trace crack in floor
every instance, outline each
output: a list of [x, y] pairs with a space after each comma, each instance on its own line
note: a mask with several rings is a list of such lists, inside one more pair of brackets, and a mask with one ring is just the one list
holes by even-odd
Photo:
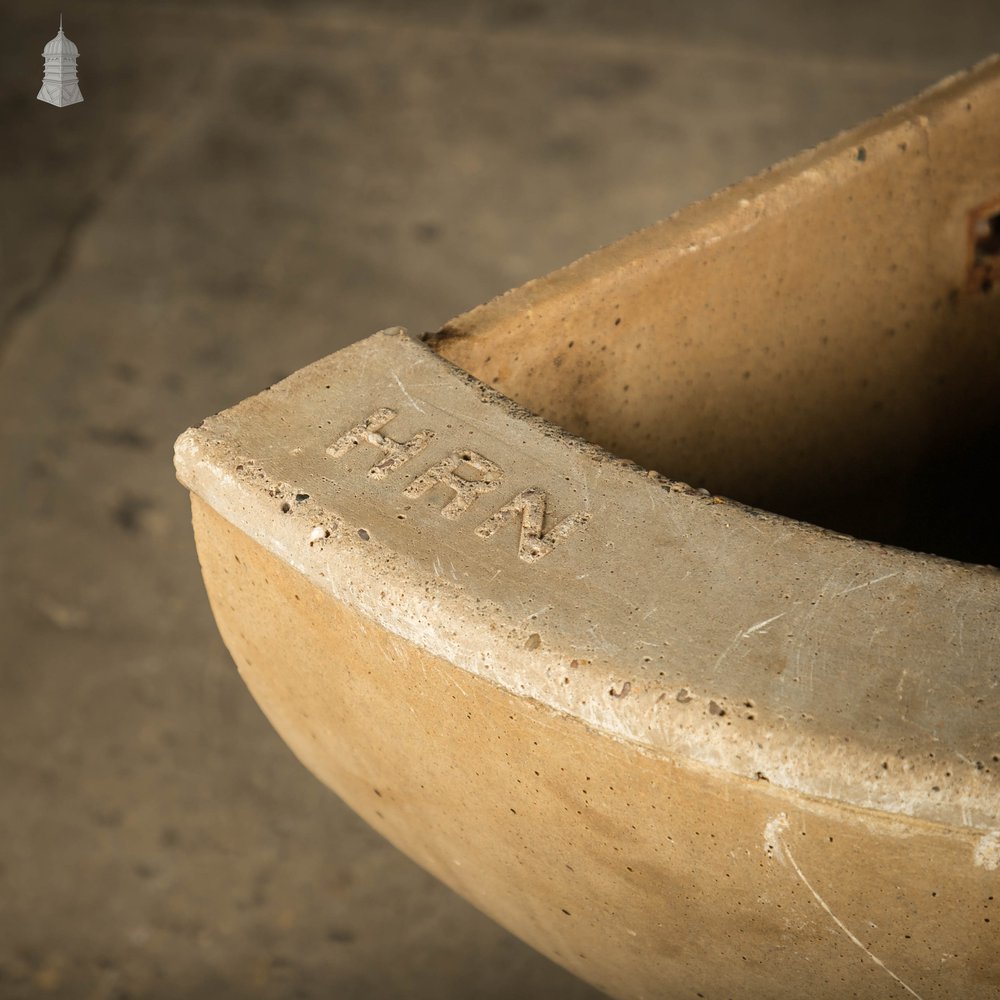
[[[148, 151], [152, 142], [159, 146], [166, 140], [159, 134], [163, 122], [178, 122], [177, 106], [205, 87], [213, 71], [204, 66], [194, 72], [172, 101], [168, 101], [155, 125], [146, 124], [126, 143], [103, 179], [85, 198], [71, 215], [54, 251], [37, 280], [17, 297], [0, 320], [0, 371], [4, 365], [5, 357], [15, 339], [18, 328], [24, 319], [40, 308], [71, 267], [80, 238], [90, 223], [100, 216], [102, 208], [138, 165], [142, 153]], [[173, 135], [176, 129], [169, 129], [169, 135]]]

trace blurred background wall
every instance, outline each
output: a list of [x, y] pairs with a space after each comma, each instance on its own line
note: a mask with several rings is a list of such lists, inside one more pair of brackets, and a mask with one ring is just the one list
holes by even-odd
[[79, 46], [83, 104], [59, 110], [37, 101], [42, 47], [58, 28], [59, 4], [5, 0], [0, 3], [0, 685], [0, 997], [582, 997], [594, 995], [433, 881], [362, 824], [291, 757], [245, 691], [213, 627], [191, 541], [185, 492], [173, 481], [171, 445], [178, 432], [315, 359], [389, 324], [431, 331], [459, 312], [671, 212], [863, 119], [1000, 47], [1000, 6], [994, 2], [724, 2], [693, 4], [584, 0], [385, 0], [381, 2], [82, 0], [62, 7], [67, 35]]

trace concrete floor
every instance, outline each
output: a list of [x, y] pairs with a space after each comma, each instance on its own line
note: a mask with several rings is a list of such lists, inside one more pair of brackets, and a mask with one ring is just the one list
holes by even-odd
[[80, 46], [83, 105], [58, 110], [36, 101], [43, 45], [55, 32], [59, 6], [7, 0], [0, 7], [0, 449], [6, 485], [0, 504], [0, 997], [582, 997], [595, 994], [453, 896], [372, 832], [295, 762], [248, 697], [213, 627], [191, 541], [186, 496], [172, 478], [171, 445], [179, 431], [318, 357], [390, 323], [432, 330], [463, 309], [584, 253], [871, 115], [1000, 46], [1000, 5], [849, 2], [679, 5], [561, 0], [295, 3], [86, 2], [66, 11], [66, 33]]

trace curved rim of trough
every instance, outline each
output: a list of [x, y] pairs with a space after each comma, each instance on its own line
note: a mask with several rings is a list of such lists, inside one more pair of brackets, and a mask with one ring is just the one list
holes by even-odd
[[[384, 628], [471, 673], [648, 753], [779, 787], [830, 803], [966, 829], [991, 830], [1000, 825], [1000, 647], [1000, 571], [856, 539], [727, 500], [667, 479], [562, 431], [394, 328], [332, 354], [182, 435], [175, 446], [178, 478], [220, 514], [323, 590]], [[452, 492], [443, 487], [412, 490], [414, 480], [459, 448], [486, 457], [503, 471], [503, 483], [453, 519], [440, 514]], [[479, 529], [527, 488], [545, 494], [544, 531], [574, 515], [585, 515], [545, 557], [526, 562], [517, 549], [522, 508], [486, 536]], [[393, 414], [380, 433], [405, 442], [424, 429], [434, 433], [424, 452], [376, 480], [369, 471], [384, 454], [365, 440], [333, 457], [334, 443], [380, 408]]]

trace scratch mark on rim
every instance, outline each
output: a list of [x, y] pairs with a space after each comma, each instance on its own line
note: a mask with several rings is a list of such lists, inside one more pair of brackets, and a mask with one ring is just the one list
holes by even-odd
[[778, 614], [738, 632], [731, 642], [729, 643], [718, 657], [712, 669], [713, 673], [718, 671], [724, 661], [735, 648], [742, 638], [746, 638], [756, 633], [771, 623], [784, 616], [788, 612], [782, 612]]
[[759, 631], [768, 625], [784, 616], [787, 612], [782, 612], [774, 616], [749, 627], [742, 634], [743, 637], [747, 637]]
[[852, 586], [835, 594], [834, 597], [842, 597], [848, 594], [861, 589], [868, 588], [898, 575], [900, 571], [896, 571], [863, 583]]
[[400, 379], [397, 373], [393, 371], [392, 374], [397, 384], [404, 395], [414, 408], [421, 413], [427, 413], [416, 401], [407, 390]]

